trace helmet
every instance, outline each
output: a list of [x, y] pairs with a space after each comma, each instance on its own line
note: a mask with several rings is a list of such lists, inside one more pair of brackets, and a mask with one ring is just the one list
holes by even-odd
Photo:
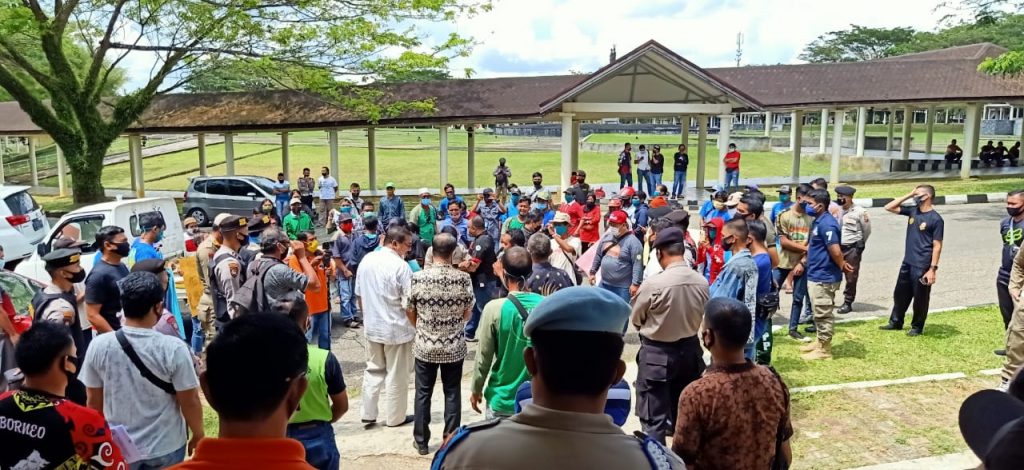
[[635, 195], [635, 191], [633, 187], [629, 186], [627, 186], [620, 191], [620, 197], [626, 198], [630, 198]]

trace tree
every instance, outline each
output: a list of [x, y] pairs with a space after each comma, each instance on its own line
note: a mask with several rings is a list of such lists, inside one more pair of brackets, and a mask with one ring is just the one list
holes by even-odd
[[909, 42], [912, 38], [915, 32], [912, 28], [905, 27], [889, 28], [872, 28], [852, 25], [850, 30], [832, 31], [820, 36], [814, 41], [807, 45], [804, 51], [800, 54], [799, 59], [814, 63], [847, 62], [871, 60], [892, 56], [898, 53], [899, 47]]
[[[90, 56], [86, 48], [72, 41], [67, 41], [64, 45], [73, 68], [80, 73], [84, 73], [89, 65]], [[46, 68], [46, 59], [43, 52], [38, 46], [38, 41], [28, 41], [16, 38], [14, 42], [32, 65], [38, 68]], [[115, 68], [110, 77], [105, 84], [104, 94], [108, 96], [112, 95], [125, 84], [125, 79], [123, 70]], [[29, 88], [33, 96], [42, 99], [48, 98], [45, 89], [33, 82], [27, 74], [20, 70], [16, 72], [22, 82], [33, 84]], [[0, 102], [12, 101], [13, 97], [0, 86]]]
[[[4, 88], [38, 126], [48, 133], [62, 149], [73, 176], [75, 202], [93, 202], [103, 199], [102, 161], [110, 144], [145, 111], [155, 96], [177, 89], [227, 60], [241, 59], [272, 74], [273, 81], [310, 90], [372, 121], [411, 110], [427, 112], [433, 109], [432, 99], [405, 102], [390, 100], [383, 88], [357, 85], [383, 81], [410, 70], [446, 69], [450, 58], [467, 54], [472, 42], [455, 34], [429, 45], [415, 26], [418, 22], [451, 22], [491, 7], [485, 0], [0, 0], [0, 87]], [[140, 88], [118, 97], [105, 96], [120, 64], [130, 54], [156, 54], [152, 72]], [[70, 40], [87, 48], [87, 67], [75, 68]], [[39, 45], [46, 63], [34, 63], [23, 46], [27, 41]], [[45, 96], [32, 92], [41, 88]]]
[[[987, 58], [980, 63], [978, 69], [983, 72], [995, 75], [1019, 75], [1024, 72], [1024, 8], [1024, 0], [962, 0], [959, 4], [941, 3], [938, 7], [952, 11], [943, 19], [948, 23], [954, 25], [946, 31], [954, 31], [966, 35], [972, 34], [985, 40], [1012, 49], [1000, 56]], [[969, 19], [964, 20], [964, 11]]]

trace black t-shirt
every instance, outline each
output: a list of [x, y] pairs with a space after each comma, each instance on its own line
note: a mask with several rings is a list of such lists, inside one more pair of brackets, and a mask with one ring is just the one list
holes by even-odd
[[121, 324], [116, 314], [122, 309], [118, 282], [129, 274], [129, 269], [123, 264], [111, 265], [101, 259], [93, 267], [85, 281], [85, 304], [100, 304], [100, 314], [114, 330], [121, 329]]
[[922, 212], [916, 207], [901, 206], [899, 213], [908, 217], [908, 224], [905, 243], [905, 254], [903, 262], [911, 266], [925, 269], [931, 267], [932, 253], [934, 241], [943, 241], [944, 222], [940, 215], [934, 210]]
[[661, 174], [664, 172], [664, 168], [665, 158], [664, 154], [652, 154], [650, 158], [650, 163], [651, 173], [657, 174]]
[[684, 153], [676, 152], [674, 155], [674, 171], [678, 171], [683, 172], [687, 171], [688, 163], [688, 154]]
[[1002, 251], [1002, 262], [998, 274], [998, 278], [1000, 282], [1008, 283], [1012, 266], [1013, 260], [1019, 250], [1024, 238], [1024, 221], [1018, 222], [1014, 222], [1011, 217], [1006, 217], [1001, 221], [1000, 228], [1001, 239], [1003, 244]]
[[496, 279], [493, 272], [493, 265], [497, 260], [495, 250], [495, 244], [493, 238], [485, 233], [475, 238], [469, 249], [469, 255], [480, 260], [480, 264], [476, 271], [470, 274], [474, 283], [482, 283], [491, 281]]
[[328, 395], [334, 395], [340, 393], [346, 390], [346, 385], [344, 381], [342, 369], [339, 362], [334, 354], [328, 351], [324, 372]]

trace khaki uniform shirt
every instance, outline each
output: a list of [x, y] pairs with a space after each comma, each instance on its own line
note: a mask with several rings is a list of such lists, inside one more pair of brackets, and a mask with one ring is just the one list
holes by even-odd
[[670, 264], [664, 271], [644, 281], [641, 285], [632, 308], [631, 322], [639, 331], [641, 337], [662, 342], [674, 342], [684, 338], [696, 336], [702, 320], [705, 305], [709, 298], [709, 286], [704, 277], [689, 267], [684, 260]]
[[[476, 430], [453, 444], [443, 458], [440, 469], [469, 469], [514, 470], [547, 468], [558, 469], [648, 469], [652, 467], [639, 440], [624, 433], [607, 415], [558, 411], [527, 403], [520, 413], [495, 425]], [[685, 469], [684, 462], [666, 449], [667, 468]]]
[[203, 286], [203, 293], [197, 306], [197, 312], [200, 319], [202, 320], [213, 317], [213, 300], [209, 282], [210, 264], [219, 247], [212, 236], [207, 236], [201, 244], [197, 247], [196, 258], [198, 274]]
[[[1024, 249], [1018, 251], [1013, 260], [1010, 279], [1008, 285], [1008, 289], [1011, 294], [1019, 295], [1024, 285]], [[1024, 308], [1024, 301], [1017, 304], [1019, 308]]]
[[231, 302], [240, 285], [239, 278], [241, 269], [241, 265], [237, 258], [238, 254], [226, 246], [221, 246], [215, 254], [215, 258], [223, 253], [231, 253], [235, 258], [227, 258], [220, 261], [214, 268], [217, 278], [219, 282], [218, 287], [219, 291], [223, 294], [228, 303], [229, 313], [231, 310]]
[[871, 226], [867, 210], [858, 205], [854, 205], [848, 210], [841, 213], [841, 245], [849, 245], [862, 244], [866, 242], [871, 232]]

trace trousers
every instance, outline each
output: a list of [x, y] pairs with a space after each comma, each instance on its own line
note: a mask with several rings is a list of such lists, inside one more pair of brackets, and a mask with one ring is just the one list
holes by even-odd
[[378, 403], [381, 397], [382, 387], [384, 398], [384, 424], [388, 426], [399, 426], [405, 419], [408, 406], [408, 393], [409, 377], [412, 370], [412, 341], [400, 344], [383, 344], [367, 340], [367, 366], [364, 373], [363, 386], [364, 397], [361, 403], [361, 418], [365, 420], [377, 420], [379, 412]]
[[732, 170], [726, 169], [725, 174], [725, 180], [724, 187], [728, 190], [733, 187], [739, 187], [739, 169]]
[[320, 199], [318, 218], [318, 225], [322, 227], [326, 226], [327, 220], [328, 217], [333, 205], [333, 201], [329, 199]]
[[843, 259], [853, 267], [853, 271], [845, 274], [845, 279], [846, 283], [843, 291], [844, 303], [852, 304], [855, 300], [857, 289], [857, 285], [862, 258], [863, 248], [856, 245], [842, 245]]
[[912, 329], [923, 330], [927, 318], [931, 286], [923, 285], [920, 280], [926, 272], [925, 268], [912, 267], [904, 262], [901, 266], [894, 291], [894, 303], [889, 322], [896, 327], [902, 328], [904, 324], [906, 311], [913, 303], [913, 314], [911, 324]]
[[620, 189], [621, 189], [627, 186], [633, 186], [633, 179], [631, 171], [627, 171], [624, 173], [620, 173]]
[[464, 331], [467, 339], [475, 338], [477, 328], [479, 324], [482, 314], [484, 308], [489, 301], [497, 298], [498, 294], [496, 281], [492, 280], [482, 282], [474, 279], [473, 283], [474, 301], [475, 299], [474, 309], [470, 319], [466, 324]]
[[702, 356], [703, 352], [696, 335], [673, 342], [660, 342], [641, 337], [641, 345], [636, 358], [638, 370], [635, 386], [637, 397], [636, 412], [645, 433], [653, 439], [665, 443], [665, 436], [673, 432], [677, 417], [679, 396], [687, 385], [701, 377], [706, 367]]
[[637, 169], [636, 191], [643, 191], [644, 185], [647, 184], [647, 192], [648, 196], [652, 191], [651, 182], [651, 177], [650, 170], [643, 170]]
[[308, 464], [320, 470], [338, 470], [340, 462], [340, 454], [336, 443], [334, 430], [330, 423], [321, 422], [316, 424], [288, 425], [286, 436], [289, 438], [297, 440], [303, 445], [306, 453], [305, 458]]
[[824, 283], [816, 282], [808, 280], [808, 293], [811, 299], [815, 327], [817, 330], [817, 338], [820, 343], [830, 343], [833, 337], [834, 323], [834, 312], [835, 308], [834, 297], [840, 286], [840, 282]]
[[1013, 299], [1009, 291], [1008, 282], [997, 278], [996, 288], [998, 303], [1004, 325], [1004, 329], [1009, 327], [1009, 324], [1013, 315], [1015, 304]]
[[307, 342], [311, 345], [315, 341], [320, 349], [330, 350], [331, 334], [331, 316], [329, 311], [310, 314], [311, 327], [306, 333]]
[[1024, 362], [1024, 302], [1015, 308], [1007, 328], [1006, 335], [1006, 343], [1005, 347], [1006, 353], [1002, 374], [1002, 378], [1007, 381], [1011, 380], [1016, 372]]
[[340, 316], [342, 321], [353, 320], [356, 316], [356, 307], [353, 292], [352, 284], [353, 278], [345, 279], [338, 275], [337, 281], [340, 309]]
[[674, 171], [672, 195], [677, 198], [685, 195], [686, 185], [686, 171]]
[[438, 373], [440, 370], [442, 389], [444, 396], [444, 425], [443, 436], [446, 437], [457, 430], [461, 424], [461, 382], [463, 366], [463, 361], [448, 363], [434, 363], [415, 359], [415, 377], [414, 428], [413, 432], [415, 442], [422, 445], [428, 445], [431, 433], [429, 427], [431, 420], [431, 401]]
[[[793, 289], [791, 309], [788, 327], [789, 331], [796, 331], [799, 325], [801, 316], [811, 317], [811, 300], [807, 290], [807, 279], [806, 274], [794, 278], [793, 283]], [[780, 275], [780, 279], [785, 280], [789, 275], [792, 269], [779, 268]]]

